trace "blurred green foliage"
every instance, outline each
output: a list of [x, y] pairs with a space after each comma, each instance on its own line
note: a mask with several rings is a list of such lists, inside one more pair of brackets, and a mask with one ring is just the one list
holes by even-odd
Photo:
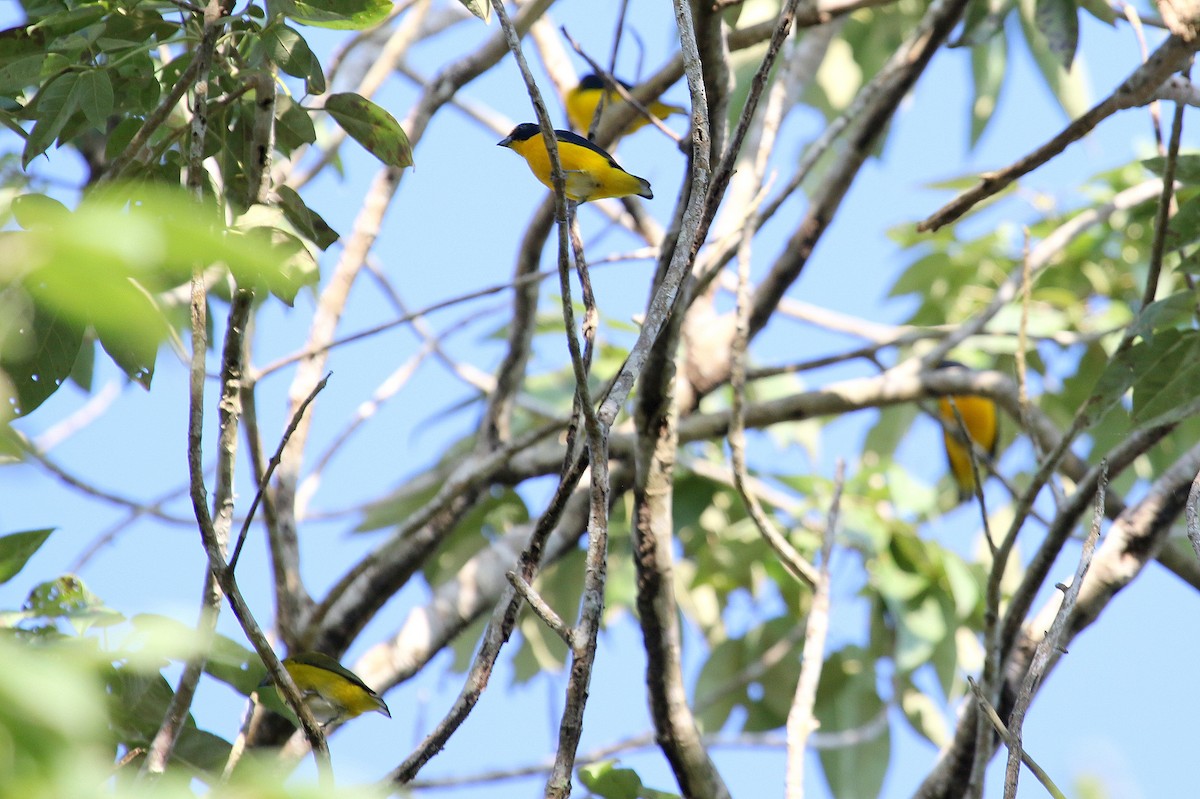
[[[68, 379], [88, 390], [96, 342], [133, 379], [149, 389], [160, 344], [178, 338], [188, 319], [186, 286], [194, 271], [202, 274], [216, 297], [231, 295], [231, 282], [291, 304], [300, 289], [318, 282], [317, 255], [338, 237], [292, 188], [280, 188], [270, 207], [258, 203], [253, 144], [263, 129], [257, 87], [274, 85], [277, 71], [301, 80], [305, 94], [325, 93], [324, 69], [301, 34], [286, 23], [358, 30], [382, 22], [393, 9], [390, 0], [291, 0], [271, 5], [277, 16], [267, 19], [261, 5], [250, 4], [230, 17], [218, 45], [232, 57], [218, 59], [209, 78], [209, 119], [201, 157], [216, 163], [218, 172], [201, 180], [205, 199], [191, 201], [180, 186], [189, 154], [190, 120], [173, 92], [191, 87], [196, 28], [170, 4], [71, 0], [24, 0], [25, 24], [0, 32], [0, 122], [23, 139], [21, 165], [24, 169], [56, 147], [71, 147], [83, 157], [88, 175], [82, 194], [64, 197], [39, 191], [26, 171], [7, 171], [0, 197], [0, 421], [33, 412]], [[364, 97], [343, 92], [327, 98], [328, 116], [385, 163], [400, 169], [412, 164], [412, 151], [404, 131], [388, 113]], [[318, 138], [311, 111], [284, 91], [265, 107], [273, 112], [275, 157], [286, 158]]]
[[[45, 799], [57, 797], [194, 797], [193, 778], [208, 785], [207, 797], [381, 797], [387, 794], [380, 788], [323, 789], [285, 783], [289, 766], [267, 758], [246, 758], [228, 781], [219, 781], [231, 749], [228, 741], [198, 727], [189, 714], [164, 777], [154, 781], [135, 780], [147, 747], [161, 724], [174, 691], [162, 672], [199, 653], [196, 630], [164, 617], [141, 616], [130, 619], [107, 607], [73, 574], [34, 586], [21, 608], [0, 612], [0, 748], [0, 796]], [[208, 653], [207, 673], [246, 695], [255, 688], [265, 672], [256, 655], [230, 639], [218, 636]], [[37, 548], [30, 543], [46, 531], [0, 536], [0, 564], [24, 562]]]

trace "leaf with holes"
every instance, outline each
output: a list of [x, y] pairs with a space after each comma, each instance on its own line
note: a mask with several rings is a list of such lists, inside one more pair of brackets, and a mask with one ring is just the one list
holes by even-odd
[[412, 150], [408, 138], [396, 120], [384, 109], [356, 93], [340, 93], [329, 96], [324, 108], [348, 134], [386, 165], [401, 169], [413, 165]]
[[83, 340], [84, 326], [51, 308], [45, 307], [34, 301], [22, 288], [14, 286], [0, 292], [0, 313], [4, 319], [0, 323], [0, 368], [8, 376], [15, 394], [13, 411], [19, 415], [27, 415], [38, 407], [57, 390], [73, 369]]

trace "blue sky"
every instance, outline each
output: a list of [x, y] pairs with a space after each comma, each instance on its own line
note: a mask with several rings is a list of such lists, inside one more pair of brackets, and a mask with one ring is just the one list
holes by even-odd
[[[1189, 622], [1195, 616], [1192, 591], [1155, 565], [1075, 644], [1035, 703], [1026, 726], [1026, 745], [1063, 788], [1088, 773], [1103, 777], [1113, 797], [1174, 796], [1192, 756], [1197, 701], [1175, 685], [1200, 656]], [[996, 117], [977, 149], [968, 151], [969, 60], [966, 51], [942, 51], [899, 112], [882, 159], [868, 163], [791, 297], [882, 322], [899, 321], [911, 308], [886, 298], [887, 289], [911, 256], [894, 249], [884, 231], [926, 216], [948, 196], [923, 187], [934, 181], [1007, 164], [1056, 132], [1066, 120], [1018, 45]], [[374, 252], [381, 266], [413, 308], [508, 279], [522, 230], [545, 191], [512, 153], [494, 146], [498, 136], [452, 109], [440, 114], [416, 150], [416, 170], [407, 173]], [[151, 498], [182, 485], [186, 370], [164, 349], [151, 393], [126, 385], [110, 365], [99, 365], [96, 386], [116, 385], [120, 396], [101, 418], [51, 451], [55, 460], [110, 490]], [[473, 428], [475, 407], [441, 417], [441, 410], [470, 398], [470, 390], [439, 366], [425, 364], [415, 386], [381, 409], [367, 435], [353, 438], [328, 471], [312, 507], [333, 512], [377, 496], [427, 466], [446, 444]], [[162, 612], [193, 622], [204, 560], [193, 530], [142, 522], [132, 525], [87, 565], [81, 576], [110, 606], [125, 613]], [[532, 763], [551, 754], [565, 682], [559, 674], [514, 686], [505, 662], [473, 715], [422, 777]], [[5, 468], [0, 489], [0, 532], [54, 525], [59, 530], [17, 579], [0, 588], [0, 607], [16, 607], [31, 584], [63, 572], [95, 536], [121, 518], [124, 511], [77, 495], [31, 465]], [[386, 773], [437, 720], [461, 685], [444, 655], [420, 676], [387, 695], [394, 719], [371, 715], [346, 727], [331, 742], [340, 781], [369, 780]], [[647, 730], [639, 633], [627, 620], [603, 634], [581, 753], [623, 735]], [[403, 328], [345, 348], [330, 363], [335, 377], [319, 400], [311, 453], [319, 453], [382, 380], [421, 345]], [[1082, 200], [1071, 190], [1088, 176], [1148, 152], [1152, 142], [1147, 112], [1122, 113], [1022, 184], [1053, 192], [1064, 207]], [[305, 577], [316, 595], [378, 539], [346, 534], [357, 518], [345, 515], [303, 529]], [[616, 157], [628, 170], [651, 180], [657, 198], [646, 205], [661, 222], [669, 215], [684, 164], [670, 141], [647, 130], [623, 143]], [[1082, 54], [1097, 98], [1114, 86], [1135, 64], [1136, 44], [1127, 26], [1110, 29], [1083, 15]], [[373, 159], [351, 143], [343, 149], [345, 178], [320, 180], [308, 196], [336, 229], [348, 233], [364, 187], [377, 170]], [[481, 309], [498, 308], [447, 341], [447, 351], [486, 370], [493, 367], [502, 347], [486, 336], [503, 322], [505, 294], [430, 317], [438, 331]], [[721, 751], [715, 757], [736, 797], [781, 794], [783, 752]], [[596, 274], [597, 299], [604, 314], [626, 320], [643, 306], [652, 263], [634, 262], [607, 267]], [[260, 365], [299, 347], [314, 303], [306, 293], [292, 311], [273, 305], [258, 325], [255, 360]], [[936, 755], [897, 719], [885, 798], [909, 795]], [[776, 321], [754, 351], [763, 364], [827, 352], [839, 339]], [[518, 123], [533, 116], [510, 58], [466, 91]], [[828, 477], [837, 458], [857, 455], [866, 414], [831, 425], [815, 462], [793, 447], [779, 454]], [[613, 24], [586, 0], [563, 0], [554, 13], [593, 54], [606, 53]], [[667, 4], [633, 3], [631, 24], [646, 44], [648, 70], [673, 45]], [[920, 479], [935, 481], [943, 468], [935, 426], [920, 420], [898, 455]], [[232, 737], [240, 708], [231, 692], [219, 685], [206, 688], [195, 710], [201, 726]], [[351, 651], [347, 662], [402, 623], [408, 608], [426, 599], [426, 589], [412, 585], [393, 598]], [[367, 277], [355, 288], [343, 332], [352, 332], [395, 315]], [[415, 53], [412, 66], [430, 73], [485, 33], [471, 23]], [[860, 577], [847, 568], [835, 590], [834, 645], [856, 638], [854, 595]], [[254, 537], [239, 572], [260, 620], [270, 615], [265, 588], [262, 545]], [[933, 536], [964, 553], [976, 542], [975, 510], [964, 507], [933, 526]], [[69, 387], [17, 427], [35, 436], [89, 400]], [[259, 411], [265, 431], [281, 430], [289, 372], [264, 381]], [[653, 787], [673, 791], [674, 782], [656, 751], [622, 757]], [[449, 798], [536, 795], [539, 781], [438, 793]], [[808, 119], [795, 120], [775, 153], [781, 164], [791, 163], [812, 133]], [[402, 78], [393, 78], [378, 99], [401, 119], [416, 95]], [[768, 229], [756, 247], [756, 274], [765, 270], [781, 245], [780, 231]], [[1028, 207], [1010, 200], [1000, 213], [1016, 224], [1031, 216]], [[588, 250], [591, 257], [629, 243], [609, 235]], [[703, 659], [689, 631], [688, 667], [693, 678]], [[580, 212], [586, 229], [598, 230], [600, 216], [586, 207]], [[812, 758], [810, 796], [824, 795]], [[621, 64], [632, 77], [635, 53], [626, 47]], [[536, 365], [550, 369], [558, 356], [548, 348]], [[687, 92], [681, 83], [667, 97], [682, 103]], [[1068, 548], [1059, 580], [1073, 569]], [[228, 614], [222, 631], [240, 636]], [[186, 516], [186, 503], [174, 502], [171, 509]]]

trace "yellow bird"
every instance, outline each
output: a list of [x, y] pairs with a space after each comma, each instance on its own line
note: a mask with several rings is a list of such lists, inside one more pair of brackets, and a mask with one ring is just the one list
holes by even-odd
[[[963, 502], [975, 496], [975, 481], [969, 452], [957, 436], [959, 428], [950, 400], [954, 402], [970, 440], [992, 458], [996, 455], [999, 438], [998, 412], [995, 403], [989, 398], [978, 395], [951, 395], [939, 399], [939, 413], [943, 421], [943, 435], [946, 454], [950, 469], [958, 488], [959, 501]], [[962, 363], [947, 360], [940, 363], [937, 369], [966, 368]], [[980, 463], [981, 474], [985, 473]]]
[[[559, 156], [565, 179], [565, 195], [576, 202], [632, 195], [653, 199], [650, 183], [623, 170], [608, 153], [590, 141], [570, 131], [555, 130]], [[534, 123], [522, 123], [497, 144], [511, 149], [524, 158], [536, 178], [547, 187], [553, 189], [550, 160], [539, 126]]]
[[[565, 98], [566, 110], [569, 122], [575, 130], [586, 133], [590, 129], [598, 106], [603, 98], [604, 108], [601, 113], [606, 114], [617, 104], [626, 103], [618, 93], [606, 87], [604, 80], [596, 74], [587, 74], [581, 78], [579, 84], [568, 92]], [[657, 101], [653, 101], [645, 106], [656, 117], [663, 119], [675, 113], [683, 114], [687, 112], [686, 108]], [[623, 132], [625, 134], [631, 133], [649, 124], [649, 120], [639, 113]], [[633, 87], [623, 81], [617, 82], [629, 91]]]
[[[319, 724], [324, 727], [334, 722], [343, 722], [370, 711], [377, 711], [391, 719], [390, 712], [384, 700], [379, 696], [356, 675], [341, 665], [336, 659], [318, 652], [298, 653], [281, 661], [299, 690], [303, 701]], [[269, 675], [262, 684], [266, 685], [270, 681]]]

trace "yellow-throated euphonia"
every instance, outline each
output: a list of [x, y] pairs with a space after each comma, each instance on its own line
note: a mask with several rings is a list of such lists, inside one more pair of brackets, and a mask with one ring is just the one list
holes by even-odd
[[[647, 199], [654, 198], [649, 182], [622, 169], [608, 153], [588, 140], [568, 131], [555, 130], [559, 156], [565, 179], [565, 193], [568, 198], [578, 202], [637, 194]], [[497, 144], [511, 149], [525, 159], [536, 178], [547, 187], [552, 189], [550, 160], [539, 126], [534, 123], [522, 123]]]
[[[954, 402], [971, 441], [991, 457], [995, 457], [997, 451], [999, 436], [997, 407], [991, 399], [978, 395], [951, 395], [939, 399], [939, 412], [943, 422], [943, 436], [948, 463], [958, 488], [959, 502], [966, 501], [975, 495], [975, 481], [969, 452], [956, 435], [959, 428], [950, 400]], [[959, 362], [947, 360], [939, 363], [937, 369], [967, 368]], [[981, 474], [985, 473], [981, 463]]]
[[[326, 726], [333, 722], [343, 722], [370, 711], [377, 711], [390, 718], [390, 712], [384, 700], [352, 672], [341, 665], [336, 659], [318, 652], [307, 652], [293, 655], [283, 660], [282, 664], [298, 688], [304, 702], [319, 724]], [[269, 675], [262, 684], [269, 683]]]
[[[604, 105], [602, 115], [617, 104], [625, 103], [622, 97], [616, 92], [606, 87], [604, 80], [596, 74], [587, 74], [581, 78], [579, 84], [568, 92], [565, 98], [566, 113], [571, 126], [578, 131], [585, 133], [589, 130], [595, 116], [597, 107], [603, 97]], [[657, 101], [646, 104], [647, 109], [656, 117], [663, 119], [675, 113], [686, 113], [686, 108]], [[631, 133], [649, 124], [649, 120], [639, 113], [625, 129], [622, 134]], [[617, 81], [628, 90], [632, 90], [633, 86], [623, 81]]]

